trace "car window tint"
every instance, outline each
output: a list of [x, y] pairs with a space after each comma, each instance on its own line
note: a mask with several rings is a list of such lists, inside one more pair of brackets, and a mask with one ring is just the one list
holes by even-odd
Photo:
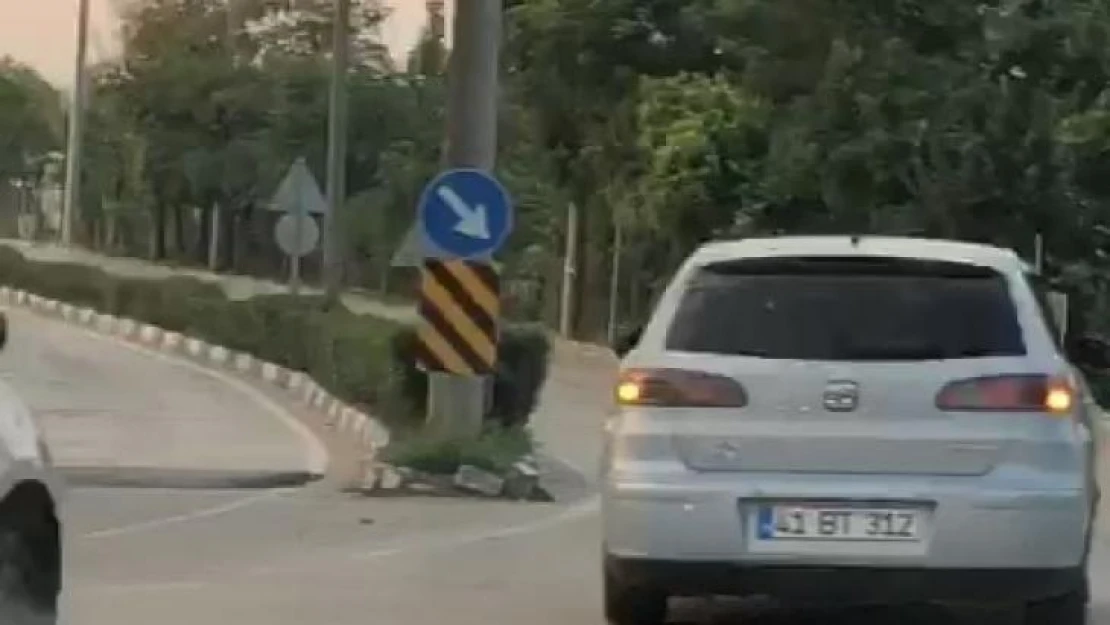
[[904, 261], [835, 260], [793, 261], [789, 264], [761, 263], [745, 267], [743, 262], [704, 268], [689, 283], [667, 334], [666, 347], [672, 350], [785, 359], [822, 360], [923, 360], [1025, 355], [1025, 346], [1006, 280], [995, 272], [952, 270], [952, 266]]

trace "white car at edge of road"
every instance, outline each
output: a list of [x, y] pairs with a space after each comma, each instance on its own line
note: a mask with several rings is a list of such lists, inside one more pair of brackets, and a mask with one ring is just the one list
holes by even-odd
[[[61, 523], [62, 481], [55, 471], [47, 445], [27, 406], [9, 385], [0, 381], [0, 623], [47, 625], [57, 622], [58, 602], [61, 591], [63, 538]], [[8, 332], [7, 317], [0, 311], [0, 350], [6, 345]]]
[[1099, 499], [1096, 465], [1096, 404], [1076, 365], [1108, 367], [1106, 342], [1090, 337], [1066, 353], [1043, 288], [1031, 268], [1012, 251], [972, 243], [895, 237], [820, 236], [752, 239], [705, 244], [688, 258], [668, 286], [647, 325], [617, 346], [623, 358], [617, 390], [618, 411], [607, 419], [602, 472], [603, 561], [606, 617], [615, 625], [657, 625], [666, 619], [669, 598], [683, 596], [765, 596], [791, 606], [932, 603], [1019, 607], [1026, 625], [1078, 625], [1086, 621], [1088, 597], [1087, 562]]

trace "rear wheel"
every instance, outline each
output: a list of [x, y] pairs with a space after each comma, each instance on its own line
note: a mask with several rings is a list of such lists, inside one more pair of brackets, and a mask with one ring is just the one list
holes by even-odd
[[59, 525], [54, 515], [52, 502], [32, 486], [16, 488], [0, 505], [0, 623], [26, 623], [32, 625], [51, 625], [57, 622], [58, 600], [61, 587], [61, 539]]
[[1087, 607], [1088, 602], [1084, 591], [1076, 590], [1066, 595], [1032, 603], [1026, 606], [1023, 625], [1085, 625], [1087, 621]]
[[625, 585], [615, 578], [608, 570], [604, 572], [604, 600], [605, 616], [610, 625], [664, 625], [667, 616], [668, 598], [665, 593], [650, 587]]

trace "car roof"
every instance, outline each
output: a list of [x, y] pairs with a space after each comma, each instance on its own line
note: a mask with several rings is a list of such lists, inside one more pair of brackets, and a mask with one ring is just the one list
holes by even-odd
[[695, 266], [704, 266], [718, 262], [751, 258], [805, 256], [874, 256], [956, 262], [991, 268], [1001, 273], [1032, 271], [1031, 267], [1012, 250], [982, 244], [950, 240], [906, 237], [878, 236], [825, 235], [821, 236], [795, 236], [763, 237], [711, 242], [702, 245], [691, 257], [689, 262]]

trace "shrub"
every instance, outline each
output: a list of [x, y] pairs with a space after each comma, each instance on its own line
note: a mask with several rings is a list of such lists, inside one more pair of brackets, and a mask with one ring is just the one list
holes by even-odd
[[122, 278], [110, 275], [98, 268], [76, 263], [57, 263], [28, 261], [12, 248], [0, 248], [0, 278], [5, 284], [30, 291], [42, 296], [120, 316], [126, 316], [162, 327], [171, 331], [184, 332], [198, 314], [192, 309], [197, 301], [219, 302], [226, 301], [221, 286], [192, 278], [172, 278], [165, 280], [146, 280]]
[[148, 282], [136, 303], [148, 309], [144, 311], [135, 311], [145, 313], [145, 320], [170, 331], [185, 333], [199, 316], [198, 307], [203, 307], [205, 302], [215, 306], [226, 306], [228, 300], [223, 290], [219, 285], [193, 278], [183, 277], [175, 277], [164, 280]]
[[22, 273], [23, 286], [41, 296], [68, 302], [79, 306], [100, 307], [107, 301], [111, 280], [100, 270], [83, 265], [64, 263], [35, 263], [25, 262]]
[[0, 246], [0, 284], [18, 288], [22, 287], [24, 283], [24, 278], [23, 273], [27, 264], [22, 254], [16, 250], [5, 246]]
[[321, 325], [326, 315], [321, 298], [309, 297], [304, 298], [282, 295], [269, 295], [252, 298], [249, 302], [267, 336], [254, 353], [260, 358], [281, 364], [292, 369], [311, 373], [322, 330]]
[[400, 415], [410, 416], [419, 423], [426, 413], [428, 387], [427, 374], [417, 367], [415, 356], [417, 348], [417, 333], [412, 329], [407, 328], [392, 335], [390, 347], [391, 351], [391, 383], [392, 395], [390, 399], [395, 402], [394, 412]]
[[542, 326], [529, 324], [509, 325], [503, 329], [499, 349], [499, 363], [493, 382], [493, 400], [488, 418], [506, 428], [525, 425], [538, 402], [548, 371], [550, 352], [550, 339]]
[[390, 392], [391, 380], [391, 358], [389, 343], [391, 336], [403, 328], [397, 324], [376, 318], [328, 311], [321, 314], [316, 323], [317, 339], [311, 343], [315, 348], [309, 370], [319, 383], [338, 395], [363, 405], [383, 406], [382, 399]]
[[383, 459], [390, 463], [437, 475], [449, 475], [455, 473], [461, 465], [468, 465], [499, 474], [505, 474], [517, 460], [533, 451], [534, 443], [528, 431], [522, 428], [509, 428], [491, 427], [479, 438], [472, 441], [439, 440], [426, 437], [416, 437], [391, 444], [384, 452]]
[[[550, 342], [547, 334], [541, 326], [529, 324], [509, 324], [502, 329], [498, 349], [498, 363], [492, 382], [492, 401], [485, 417], [487, 421], [508, 428], [526, 425], [537, 403], [547, 374], [550, 349]], [[427, 394], [427, 375], [416, 366], [415, 357], [417, 340], [415, 328], [407, 327], [393, 335], [391, 351], [399, 369], [396, 373], [396, 388], [414, 414], [422, 414], [426, 408]]]
[[238, 301], [198, 300], [191, 303], [191, 308], [195, 316], [190, 322], [186, 333], [211, 343], [225, 346], [230, 349], [258, 355], [268, 336], [268, 330], [255, 307], [248, 301]]
[[1086, 378], [1091, 391], [1098, 405], [1103, 406], [1108, 406], [1110, 401], [1110, 376], [1105, 373], [1096, 371], [1084, 371]]

